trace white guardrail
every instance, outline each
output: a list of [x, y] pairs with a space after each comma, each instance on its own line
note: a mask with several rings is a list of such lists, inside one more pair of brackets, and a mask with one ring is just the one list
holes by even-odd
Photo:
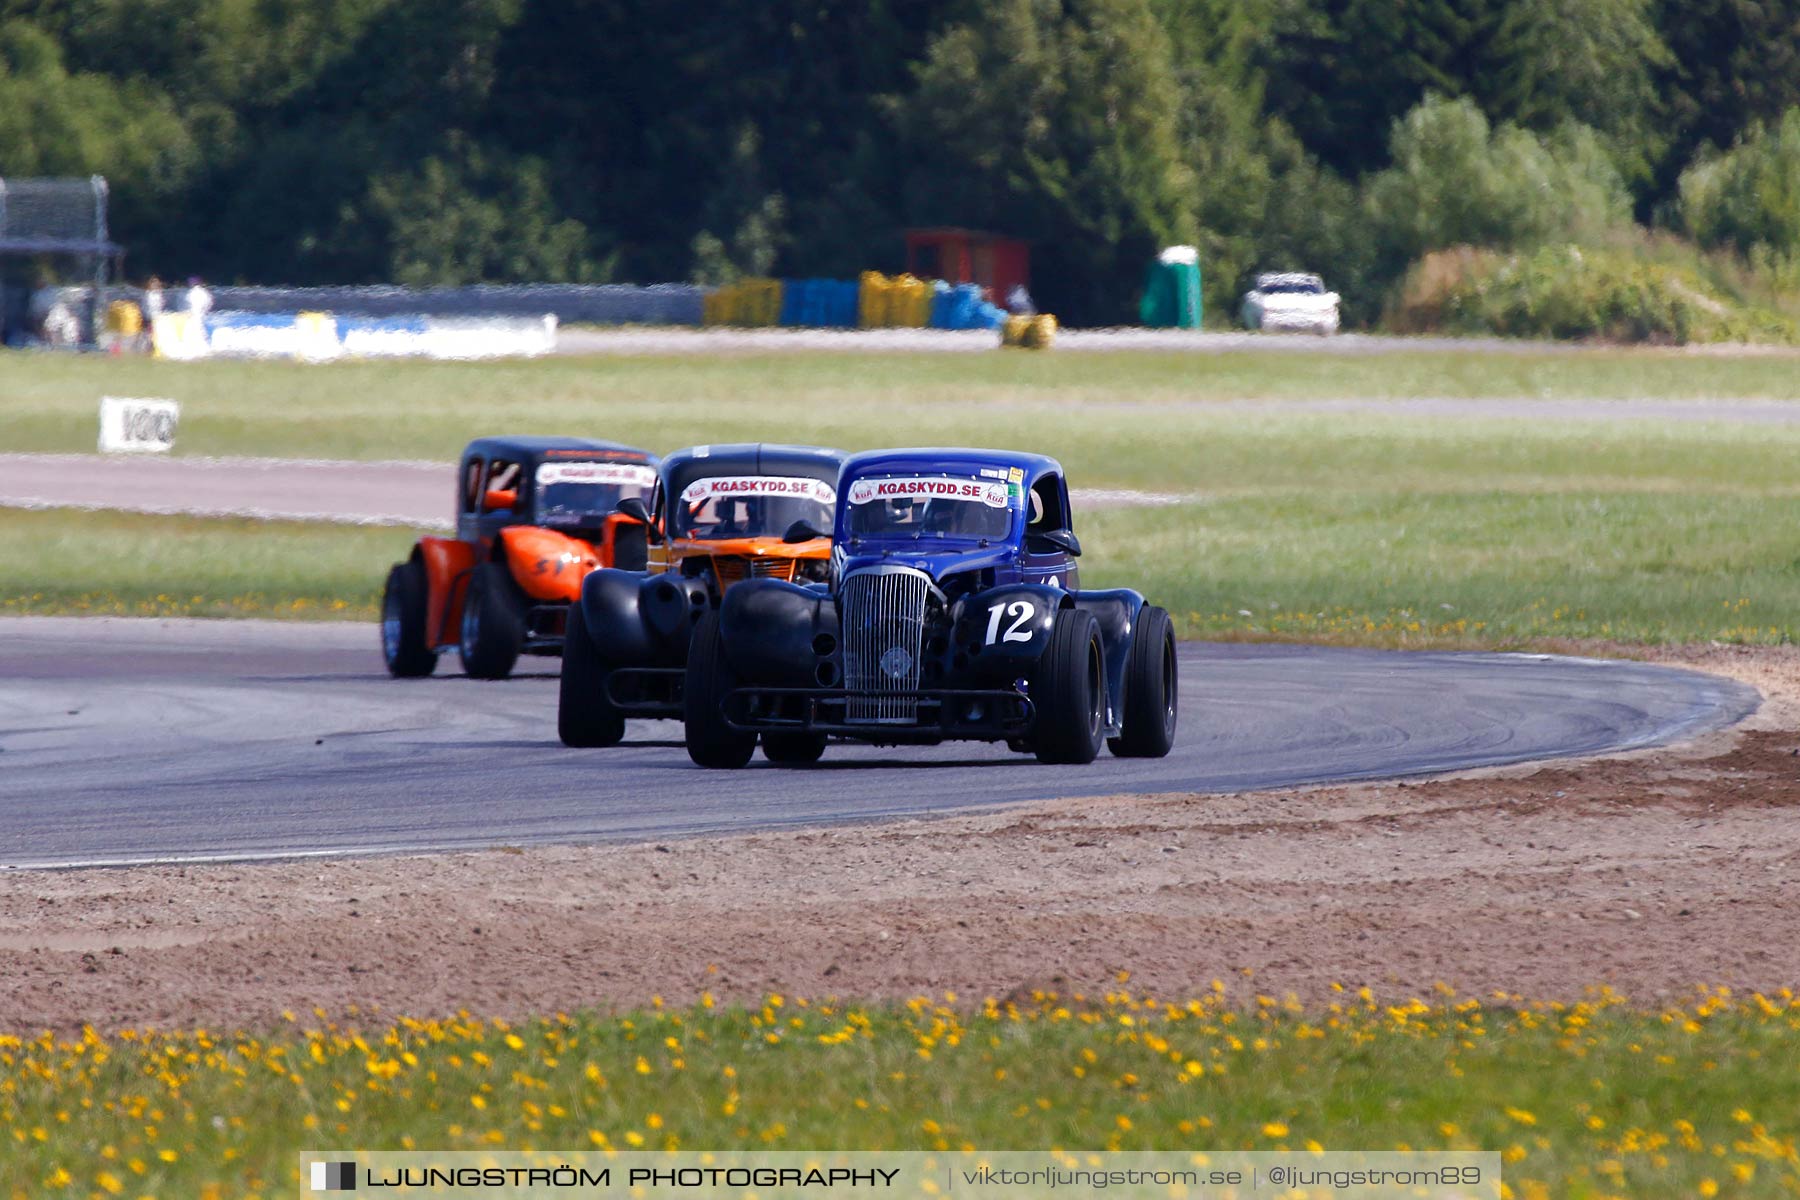
[[552, 314], [539, 317], [435, 317], [419, 316], [357, 317], [320, 312], [260, 313], [226, 311], [210, 314], [200, 322], [184, 312], [161, 314], [152, 323], [152, 348], [159, 358], [190, 360], [216, 356], [245, 357], [284, 357], [316, 362], [369, 357], [424, 357], [436, 359], [473, 359], [503, 357], [535, 357], [555, 352], [558, 320]]

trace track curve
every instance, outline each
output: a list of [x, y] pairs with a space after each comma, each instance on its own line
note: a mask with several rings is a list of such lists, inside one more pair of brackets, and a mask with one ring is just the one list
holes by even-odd
[[690, 766], [673, 724], [634, 723], [626, 745], [606, 751], [570, 751], [556, 742], [554, 661], [525, 659], [526, 676], [496, 684], [466, 680], [451, 656], [429, 680], [392, 681], [381, 670], [375, 630], [363, 625], [108, 619], [0, 619], [0, 867], [244, 859], [666, 837], [922, 815], [1054, 797], [1159, 792], [1225, 792], [1430, 773], [1660, 745], [1731, 724], [1754, 711], [1761, 697], [1746, 685], [1696, 672], [1642, 664], [1535, 655], [1397, 652], [1288, 645], [1182, 645], [1182, 726], [1175, 753], [1161, 761], [1102, 759], [1087, 768], [1052, 767], [976, 742], [903, 750], [834, 745], [816, 768], [704, 772]]

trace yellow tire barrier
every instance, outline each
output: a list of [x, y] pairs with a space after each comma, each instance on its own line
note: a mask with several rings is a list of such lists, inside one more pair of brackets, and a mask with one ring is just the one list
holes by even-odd
[[746, 278], [718, 289], [703, 298], [703, 323], [708, 326], [768, 327], [778, 325], [782, 304], [783, 285], [779, 279]]
[[1007, 317], [1002, 329], [1001, 346], [1033, 349], [1049, 349], [1054, 343], [1059, 326], [1054, 316], [1049, 313], [1035, 316], [1014, 315]]
[[859, 281], [859, 326], [863, 328], [923, 328], [930, 324], [933, 290], [929, 282], [906, 275], [889, 278], [878, 272], [869, 271], [862, 274]]

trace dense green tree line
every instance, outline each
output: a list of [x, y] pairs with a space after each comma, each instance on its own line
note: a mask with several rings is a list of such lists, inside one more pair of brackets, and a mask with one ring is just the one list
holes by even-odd
[[1033, 239], [1040, 301], [1078, 323], [1128, 319], [1143, 263], [1163, 243], [1198, 241], [1215, 306], [1260, 267], [1307, 267], [1328, 273], [1365, 317], [1419, 254], [1461, 242], [1512, 248], [1655, 222], [1707, 244], [1773, 261], [1800, 254], [1800, 182], [1794, 178], [1800, 107], [1800, 0], [903, 0], [764, 0], [756, 6], [610, 0], [0, 0], [0, 175], [104, 172], [113, 183], [115, 228], [137, 270], [263, 282], [727, 279], [740, 272], [841, 275], [897, 264], [900, 228], [917, 223], [983, 226]]

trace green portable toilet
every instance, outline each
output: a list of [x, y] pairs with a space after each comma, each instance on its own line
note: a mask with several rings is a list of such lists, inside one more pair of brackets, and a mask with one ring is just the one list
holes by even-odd
[[1140, 319], [1145, 327], [1199, 329], [1202, 323], [1203, 309], [1200, 269], [1197, 250], [1191, 246], [1175, 246], [1164, 250], [1148, 267], [1140, 309]]

